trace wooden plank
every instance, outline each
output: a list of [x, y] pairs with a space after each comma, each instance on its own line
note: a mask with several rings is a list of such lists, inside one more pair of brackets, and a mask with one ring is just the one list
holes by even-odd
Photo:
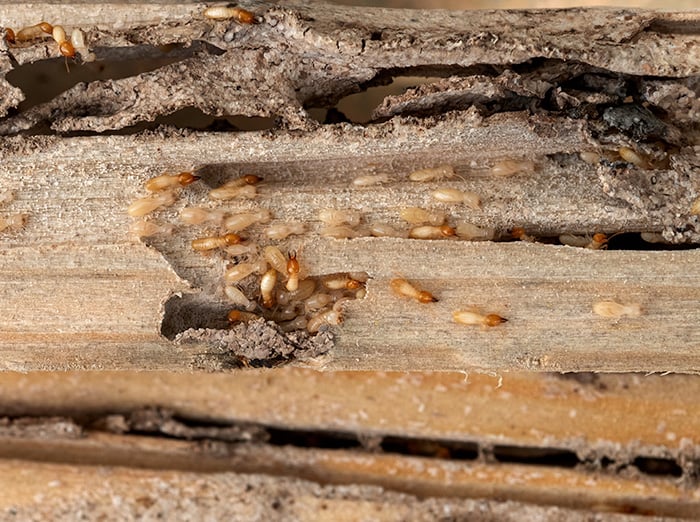
[[[17, 193], [0, 211], [28, 214], [27, 227], [0, 235], [0, 368], [8, 370], [125, 369], [219, 370], [242, 364], [272, 365], [306, 356], [317, 368], [415, 370], [694, 371], [698, 368], [697, 252], [592, 252], [553, 245], [370, 238], [341, 241], [321, 237], [320, 209], [361, 208], [364, 226], [383, 221], [408, 232], [398, 213], [407, 206], [423, 206], [447, 212], [450, 226], [465, 221], [498, 230], [497, 239], [510, 239], [510, 228], [523, 226], [533, 236], [648, 231], [676, 241], [693, 241], [698, 219], [689, 210], [700, 189], [693, 174], [696, 165], [693, 78], [700, 71], [695, 14], [611, 10], [465, 13], [421, 12], [419, 24], [411, 11], [378, 10], [369, 18], [363, 9], [287, 3], [283, 6], [254, 4], [263, 23], [235, 28], [204, 18], [199, 3], [155, 12], [151, 6], [65, 5], [74, 26], [84, 27], [100, 61], [108, 65], [120, 60], [135, 68], [118, 79], [88, 81], [33, 107], [28, 102], [0, 122], [3, 190]], [[288, 338], [267, 323], [225, 332], [228, 304], [223, 295], [222, 272], [235, 259], [217, 254], [205, 257], [191, 250], [191, 239], [222, 232], [214, 227], [185, 228], [176, 215], [185, 205], [210, 205], [208, 190], [246, 172], [264, 177], [257, 199], [223, 205], [230, 212], [269, 208], [276, 223], [305, 221], [309, 232], [278, 244], [284, 251], [297, 250], [304, 274], [320, 277], [339, 272], [367, 272], [367, 297], [346, 304], [343, 323], [312, 339], [299, 332]], [[397, 116], [384, 123], [319, 125], [305, 109], [332, 105], [346, 95], [396, 73], [451, 76], [425, 87], [432, 95], [457, 76], [455, 100], [475, 85], [497, 94], [450, 111], [417, 91], [386, 103]], [[151, 249], [129, 238], [126, 206], [143, 195], [142, 182], [167, 170], [196, 170], [203, 180], [187, 189], [173, 206], [156, 214], [157, 221], [175, 227], [144, 241]], [[99, 135], [184, 108], [251, 118], [278, 116], [285, 125], [265, 132], [213, 133], [169, 129], [125, 136]], [[632, 94], [666, 115], [657, 134], [669, 143], [661, 149], [650, 130], [641, 138], [605, 112], [609, 106], [630, 109], [621, 94], [593, 102], [568, 84], [591, 73], [609, 89], [612, 77], [640, 78]], [[57, 52], [49, 40], [11, 46], [4, 72], [16, 82], [24, 67]], [[390, 295], [387, 283], [398, 273], [434, 292], [441, 301], [424, 307]], [[472, 306], [505, 316], [509, 322], [489, 331], [452, 324], [452, 311]], [[604, 299], [633, 302], [645, 310], [639, 318], [600, 319], [591, 312], [593, 302]], [[482, 209], [434, 202], [429, 193], [443, 186], [479, 193]], [[412, 169], [450, 163], [459, 176], [442, 183], [420, 184], [406, 179]], [[490, 174], [493, 162], [514, 157], [535, 161], [536, 169], [503, 180]], [[667, 157], [651, 169], [616, 160], [624, 146]], [[0, 7], [4, 22], [19, 28], [38, 12], [36, 6]], [[353, 178], [370, 173], [387, 173], [390, 183], [363, 189], [351, 188]], [[48, 125], [55, 131], [89, 133], [82, 137], [17, 134]], [[398, 107], [405, 102], [435, 111], [416, 119]], [[597, 117], [583, 117], [566, 104], [594, 104]], [[249, 245], [269, 244], [259, 226], [247, 232]], [[604, 155], [596, 166], [583, 161], [578, 153], [594, 150]], [[259, 282], [250, 278], [243, 289], [259, 302]], [[19, 98], [8, 83], [3, 107], [10, 109]], [[63, 16], [48, 4], [38, 11], [54, 22]], [[177, 47], [165, 66], [158, 46]], [[669, 45], [687, 45], [688, 53], [662, 53]], [[137, 69], [150, 59], [155, 71]], [[546, 92], [565, 96], [554, 103]]]

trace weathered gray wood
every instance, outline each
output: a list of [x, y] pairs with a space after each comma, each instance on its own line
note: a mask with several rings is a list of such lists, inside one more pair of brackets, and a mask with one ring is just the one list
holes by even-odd
[[[204, 20], [200, 4], [156, 11], [147, 6], [129, 6], [129, 19], [118, 18], [125, 8], [101, 5], [95, 13], [87, 7], [42, 7], [42, 17], [84, 27], [99, 59], [114, 60], [132, 46], [202, 41], [223, 51], [195, 53], [184, 61], [131, 77], [79, 85], [50, 101], [0, 120], [0, 132], [11, 135], [45, 121], [60, 131], [116, 129], [192, 105], [217, 115], [280, 116], [287, 129], [247, 133], [201, 133], [168, 129], [131, 136], [4, 136], [0, 144], [2, 189], [16, 192], [16, 200], [0, 208], [2, 213], [27, 212], [26, 228], [0, 234], [0, 367], [7, 369], [220, 369], [236, 359], [219, 341], [222, 333], [206, 332], [195, 341], [176, 344], [160, 335], [166, 301], [179, 292], [202, 295], [181, 317], [164, 317], [178, 334], [204, 317], [204, 325], [225, 324], [221, 277], [225, 263], [218, 255], [203, 257], [190, 249], [191, 238], [219, 232], [213, 228], [176, 226], [173, 232], [145, 240], [151, 249], [129, 238], [127, 204], [144, 194], [142, 182], [165, 171], [197, 170], [204, 180], [184, 190], [178, 203], [156, 215], [157, 222], [178, 224], [177, 214], [184, 205], [208, 205], [207, 190], [237, 175], [252, 173], [266, 178], [256, 200], [224, 205], [228, 209], [270, 208], [275, 222], [306, 221], [310, 232], [281, 243], [282, 250], [297, 249], [303, 271], [310, 276], [361, 270], [368, 273], [367, 298], [348, 303], [329, 352], [311, 363], [327, 369], [365, 369], [671, 371], [695, 372], [699, 365], [698, 252], [600, 252], [553, 245], [367, 238], [340, 241], [320, 237], [319, 209], [361, 208], [364, 224], [387, 222], [405, 229], [397, 214], [405, 205], [445, 209], [452, 225], [462, 220], [498, 229], [503, 237], [511, 227], [523, 226], [533, 235], [633, 231], [661, 232], [673, 240], [694, 240], [699, 219], [688, 212], [700, 189], [696, 140], [697, 80], [700, 64], [696, 15], [599, 10], [470, 13], [377, 11], [301, 4], [265, 9], [256, 5], [264, 23], [249, 27]], [[593, 166], [579, 159], [579, 152], [594, 150], [613, 156], [620, 146], [639, 146], [641, 153], [653, 153], [655, 144], [636, 144], [632, 136], [567, 112], [529, 110], [481, 112], [476, 105], [445, 114], [437, 103], [434, 116], [421, 119], [405, 116], [396, 100], [386, 100], [395, 119], [362, 127], [348, 124], [318, 125], [301, 106], [330, 103], [390, 70], [452, 68], [486, 86], [529, 89], [551, 80], [550, 89], [579, 73], [626, 74], [638, 79], [650, 100], [668, 113], [669, 165], [652, 170], [607, 161]], [[472, 306], [507, 317], [508, 323], [488, 330], [452, 324], [452, 311]], [[425, 306], [390, 294], [388, 281], [398, 273], [432, 291], [441, 301]], [[442, 186], [476, 191], [484, 202], [481, 210], [432, 202], [429, 191]], [[604, 299], [642, 304], [645, 314], [638, 318], [602, 319], [591, 312], [593, 302]], [[406, 180], [410, 171], [443, 163], [454, 165], [458, 179], [422, 185]], [[534, 159], [536, 171], [502, 179], [489, 174], [494, 161], [512, 157]], [[50, 41], [9, 49], [20, 65], [57, 52]], [[388, 172], [390, 183], [363, 189], [351, 188], [351, 180], [361, 174]], [[20, 6], [1, 18], [16, 28], [26, 24], [37, 8]], [[556, 59], [519, 75], [508, 67], [540, 57]], [[491, 64], [511, 71], [484, 79], [467, 67]], [[426, 93], [416, 92], [401, 100], [425, 108]], [[250, 243], [266, 244], [258, 227], [249, 233]], [[17, 92], [5, 90], [5, 108], [13, 105]], [[665, 52], [676, 45], [687, 45], [685, 53]], [[533, 90], [533, 100], [543, 103], [543, 91]], [[217, 80], [220, 71], [236, 85]], [[610, 93], [606, 103], [624, 104]]]

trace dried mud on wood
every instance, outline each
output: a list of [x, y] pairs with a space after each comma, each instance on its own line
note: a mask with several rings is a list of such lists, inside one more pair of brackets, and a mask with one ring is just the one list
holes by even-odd
[[[699, 21], [695, 14], [616, 10], [501, 11], [461, 13], [350, 8], [301, 3], [249, 3], [261, 23], [249, 25], [205, 19], [202, 5], [174, 5], [158, 11], [147, 5], [130, 5], [125, 19], [120, 10], [100, 4], [47, 6], [45, 17], [84, 30], [89, 46], [70, 67], [75, 74], [120, 63], [129, 75], [93, 76], [44, 101], [23, 98], [14, 83], [22, 69], [58, 54], [50, 38], [17, 45], [2, 41], [2, 175], [17, 198], [1, 210], [28, 214], [26, 228], [0, 237], [6, 264], [0, 292], [19, 313], [2, 319], [0, 343], [4, 368], [203, 368], [211, 370], [286, 363], [300, 357], [322, 368], [504, 370], [508, 369], [690, 371], [697, 369], [698, 322], [693, 300], [698, 277], [696, 251], [638, 254], [584, 251], [542, 244], [410, 240], [398, 213], [404, 206], [430, 206], [446, 212], [451, 227], [464, 221], [493, 231], [496, 240], [512, 240], [514, 227], [523, 227], [532, 238], [624, 232], [647, 233], [665, 243], [698, 243], [700, 222], [691, 209], [700, 192], [698, 145]], [[367, 274], [366, 297], [345, 303], [342, 325], [324, 325], [321, 334], [287, 333], [263, 320], [227, 330], [221, 275], [229, 261], [218, 255], [203, 257], [190, 249], [191, 233], [176, 221], [183, 206], [208, 205], [207, 191], [245, 173], [264, 177], [256, 202], [226, 204], [228, 212], [269, 208], [274, 223], [305, 222], [309, 233], [280, 243], [283, 251], [297, 250], [305, 275], [320, 278], [351, 272]], [[165, 170], [195, 170], [202, 182], [182, 191], [175, 205], [156, 214], [165, 232], [144, 240], [147, 249], [128, 240], [125, 207], [142, 194], [141, 183]], [[383, 99], [365, 126], [354, 125], [333, 106], [345, 96], [402, 77], [429, 77], [429, 83]], [[323, 239], [318, 214], [323, 208], [362, 208], [362, 227], [382, 222], [400, 230], [401, 238]], [[446, 184], [478, 193], [484, 205], [478, 211], [433, 202], [428, 194], [441, 185], [412, 183], [405, 178], [412, 170], [449, 162], [458, 174]], [[158, 126], [169, 114], [191, 110], [218, 118], [219, 130], [234, 131], [232, 121], [271, 124], [265, 132], [205, 132]], [[388, 282], [399, 273], [440, 295], [438, 304], [429, 308], [399, 300], [388, 292]], [[507, 317], [508, 323], [491, 332], [458, 327], [449, 321], [453, 310], [474, 306]], [[644, 307], [644, 317], [601, 323], [590, 307], [600, 299], [633, 300]], [[534, 163], [533, 171], [498, 180], [489, 172], [496, 162], [513, 158]], [[32, 24], [32, 7], [19, 5], [2, 16], [9, 28]], [[351, 189], [351, 180], [366, 174], [386, 174], [390, 183], [360, 190]], [[257, 280], [242, 285], [249, 298], [258, 299]], [[49, 360], [37, 354], [45, 346], [60, 347]], [[309, 115], [318, 108], [327, 113], [323, 124]], [[260, 227], [248, 238], [263, 245]], [[672, 262], [669, 279], [655, 277]]]

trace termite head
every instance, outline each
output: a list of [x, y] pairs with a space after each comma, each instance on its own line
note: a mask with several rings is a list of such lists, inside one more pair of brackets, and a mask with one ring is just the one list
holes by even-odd
[[228, 233], [223, 236], [224, 241], [227, 246], [231, 246], [240, 243], [242, 239], [239, 235], [232, 233]]
[[242, 178], [246, 184], [251, 185], [255, 185], [264, 179], [260, 177], [255, 175], [252, 175], [248, 174], [250, 175], [244, 175]]
[[358, 280], [350, 278], [351, 279], [348, 279], [345, 285], [346, 289], [351, 290], [357, 290], [363, 287], [364, 287], [364, 283]]
[[15, 36], [15, 32], [10, 28], [5, 28], [5, 38], [4, 36], [5, 41], [13, 45], [16, 41]]
[[606, 234], [601, 233], [597, 233], [593, 235], [592, 241], [597, 244], [604, 245], [608, 242], [608, 238]]
[[59, 51], [61, 55], [67, 58], [72, 58], [76, 56], [76, 52], [74, 47], [70, 41], [64, 41], [59, 44]]
[[186, 186], [191, 184], [197, 181], [201, 178], [192, 174], [191, 172], [183, 172], [178, 175], [178, 183], [182, 186]]
[[50, 23], [46, 22], [39, 22], [41, 23], [37, 24], [40, 29], [45, 33], [51, 35], [52, 35], [53, 31], [53, 27]]
[[229, 312], [227, 316], [229, 322], [237, 322], [242, 321], [242, 313], [238, 310], [234, 309]]
[[423, 303], [427, 303], [436, 302], [439, 300], [433, 296], [430, 292], [426, 291], [420, 291], [418, 294], [417, 298], [419, 302]]
[[300, 270], [299, 261], [298, 263], [296, 251], [290, 251], [288, 254], [288, 259], [286, 269], [288, 275], [298, 274]]
[[520, 239], [525, 235], [525, 229], [521, 227], [513, 227], [511, 230], [511, 235], [513, 238]]
[[454, 228], [447, 225], [443, 225], [439, 227], [440, 231], [440, 232], [443, 236], [448, 237], [455, 236], [456, 232]]
[[496, 326], [502, 323], [507, 322], [507, 319], [500, 316], [496, 314], [489, 314], [485, 316], [484, 324], [487, 326], [491, 327]]

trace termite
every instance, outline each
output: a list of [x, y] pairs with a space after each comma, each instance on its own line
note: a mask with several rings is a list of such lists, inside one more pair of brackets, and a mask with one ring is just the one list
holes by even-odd
[[54, 40], [58, 45], [60, 54], [67, 58], [75, 56], [76, 52], [74, 47], [70, 40], [68, 39], [65, 31], [62, 26], [54, 26], [52, 30], [52, 36]]
[[260, 318], [260, 316], [256, 314], [250, 312], [234, 309], [227, 314], [227, 318], [230, 323], [242, 322], [246, 323]]
[[139, 220], [134, 222], [129, 226], [129, 230], [132, 235], [137, 238], [144, 237], [149, 237], [160, 234], [167, 235], [172, 233], [174, 228], [171, 224], [163, 225], [150, 221]]
[[331, 226], [348, 225], [352, 227], [359, 225], [361, 216], [360, 212], [355, 210], [325, 209], [319, 212], [319, 219], [327, 225]]
[[193, 249], [197, 251], [206, 251], [224, 247], [238, 244], [243, 239], [238, 235], [233, 233], [229, 233], [222, 236], [214, 236], [195, 239], [191, 243]]
[[276, 296], [276, 302], [281, 305], [285, 305], [294, 302], [303, 301], [309, 298], [314, 292], [316, 288], [316, 282], [312, 279], [304, 279], [299, 282], [297, 289], [293, 291], [288, 291], [285, 289], [278, 289]]
[[471, 325], [489, 327], [494, 327], [508, 320], [496, 314], [482, 314], [474, 309], [469, 310], [458, 310], [453, 313], [453, 320], [457, 323], [467, 325]]
[[183, 223], [192, 224], [199, 224], [209, 222], [217, 223], [222, 222], [226, 214], [224, 211], [216, 209], [210, 209], [198, 207], [187, 207], [182, 209], [180, 215], [180, 219]]
[[245, 294], [237, 287], [232, 285], [228, 285], [224, 287], [224, 293], [229, 300], [234, 304], [238, 306], [241, 306], [247, 309], [250, 309], [252, 304]]
[[369, 234], [375, 237], [406, 237], [406, 233], [402, 231], [396, 229], [390, 225], [385, 223], [374, 223], [368, 226], [368, 230]]
[[359, 188], [381, 184], [385, 183], [389, 181], [389, 176], [386, 174], [380, 174], [378, 175], [368, 175], [356, 177], [352, 182], [352, 186]]
[[621, 158], [625, 161], [633, 164], [641, 168], [646, 169], [650, 169], [651, 167], [650, 163], [638, 153], [632, 149], [628, 147], [620, 147], [618, 151]]
[[456, 176], [454, 169], [451, 165], [444, 164], [436, 167], [417, 170], [413, 172], [409, 175], [409, 180], [417, 182], [426, 182], [447, 179], [452, 178]]
[[481, 200], [478, 194], [468, 191], [464, 191], [452, 188], [442, 188], [432, 191], [431, 196], [438, 201], [448, 203], [464, 203], [469, 207], [476, 210], [481, 209]]
[[14, 40], [18, 42], [27, 41], [48, 35], [51, 36], [53, 33], [53, 26], [46, 22], [41, 22], [37, 24], [23, 28], [16, 33]]
[[145, 184], [146, 191], [157, 192], [174, 188], [183, 187], [193, 183], [200, 179], [200, 177], [195, 175], [191, 172], [184, 172], [177, 174], [163, 174], [150, 179]]
[[227, 284], [236, 283], [256, 272], [260, 273], [265, 271], [267, 269], [267, 265], [264, 261], [261, 263], [239, 263], [228, 269], [224, 274], [224, 280]]
[[504, 160], [494, 164], [491, 168], [491, 174], [501, 177], [507, 177], [519, 173], [532, 173], [535, 169], [535, 163], [529, 160]]
[[217, 200], [228, 200], [237, 198], [244, 199], [252, 199], [256, 197], [257, 193], [256, 187], [252, 185], [234, 186], [227, 186], [225, 185], [212, 190], [209, 193], [210, 198]]
[[263, 306], [270, 309], [274, 303], [274, 290], [277, 280], [277, 270], [270, 268], [263, 275], [260, 282], [260, 287], [261, 297], [263, 301]]
[[16, 36], [14, 30], [6, 26], [5, 30], [5, 34], [4, 38], [6, 42], [10, 44], [14, 44], [16, 41]]
[[327, 237], [337, 239], [352, 239], [364, 236], [363, 232], [348, 226], [339, 225], [341, 226], [328, 226], [323, 228], [319, 231], [322, 237]]
[[207, 18], [220, 21], [232, 19], [242, 24], [256, 24], [258, 21], [255, 14], [243, 8], [227, 6], [213, 6], [205, 9], [203, 14]]
[[284, 332], [292, 332], [298, 330], [303, 330], [307, 328], [307, 319], [303, 316], [299, 316], [289, 321], [283, 322], [278, 324], [279, 328]]
[[414, 299], [422, 303], [429, 303], [439, 301], [431, 293], [425, 290], [420, 290], [403, 278], [395, 278], [390, 281], [390, 287], [396, 294]]
[[445, 213], [438, 211], [429, 211], [425, 209], [417, 207], [407, 207], [402, 209], [399, 213], [400, 218], [409, 223], [418, 225], [427, 224], [438, 226], [443, 224], [445, 220]]
[[353, 290], [360, 288], [364, 286], [364, 281], [350, 277], [348, 274], [337, 274], [339, 275], [329, 276], [323, 279], [323, 285], [330, 290], [338, 290], [342, 289]]
[[324, 324], [336, 325], [342, 323], [342, 318], [341, 313], [333, 309], [323, 310], [307, 320], [307, 331], [310, 333], [317, 333]]
[[267, 237], [272, 240], [282, 240], [291, 235], [298, 235], [302, 234], [306, 231], [306, 227], [304, 223], [296, 222], [289, 222], [285, 223], [282, 223], [269, 226], [264, 232]]
[[455, 228], [456, 234], [462, 239], [472, 241], [486, 241], [493, 240], [496, 234], [496, 230], [492, 228], [483, 228], [467, 222], [459, 222]]
[[127, 209], [128, 214], [133, 217], [142, 217], [156, 210], [161, 207], [172, 205], [176, 199], [174, 192], [167, 191], [135, 200]]
[[297, 291], [299, 284], [299, 278], [300, 266], [298, 261], [296, 252], [292, 251], [288, 253], [288, 258], [286, 266], [286, 271], [288, 278], [286, 285], [286, 289], [291, 292]]
[[265, 260], [269, 263], [272, 268], [280, 273], [285, 274], [287, 273], [287, 259], [277, 246], [270, 245], [263, 248], [263, 256]]
[[596, 165], [600, 163], [601, 158], [599, 154], [595, 152], [589, 151], [583, 151], [579, 153], [579, 157], [585, 162], [589, 164]]
[[16, 230], [21, 228], [25, 225], [28, 215], [19, 213], [8, 216], [4, 218], [0, 217], [0, 232], [11, 229]]
[[520, 227], [513, 227], [511, 230], [511, 236], [516, 239], [527, 242], [536, 242], [536, 238], [532, 236], [527, 234], [524, 228]]
[[605, 249], [607, 246], [608, 238], [606, 234], [600, 233], [595, 233], [592, 238], [583, 236], [577, 236], [569, 234], [563, 234], [559, 236], [559, 240], [563, 245], [586, 248], [596, 250]]
[[593, 312], [600, 316], [610, 318], [617, 318], [625, 316], [630, 317], [638, 317], [642, 315], [642, 309], [640, 305], [636, 303], [628, 304], [624, 305], [614, 301], [601, 301], [593, 304]]
[[409, 232], [409, 238], [418, 239], [440, 239], [455, 236], [456, 233], [455, 229], [447, 225], [437, 226], [424, 225], [411, 228]]
[[329, 294], [325, 293], [318, 293], [311, 296], [305, 300], [304, 306], [307, 313], [315, 311], [320, 309], [328, 305], [333, 301], [333, 297]]
[[238, 232], [256, 223], [267, 223], [271, 218], [271, 214], [269, 210], [265, 209], [262, 209], [252, 212], [237, 214], [229, 217], [224, 220], [223, 225], [226, 230], [232, 232]]

